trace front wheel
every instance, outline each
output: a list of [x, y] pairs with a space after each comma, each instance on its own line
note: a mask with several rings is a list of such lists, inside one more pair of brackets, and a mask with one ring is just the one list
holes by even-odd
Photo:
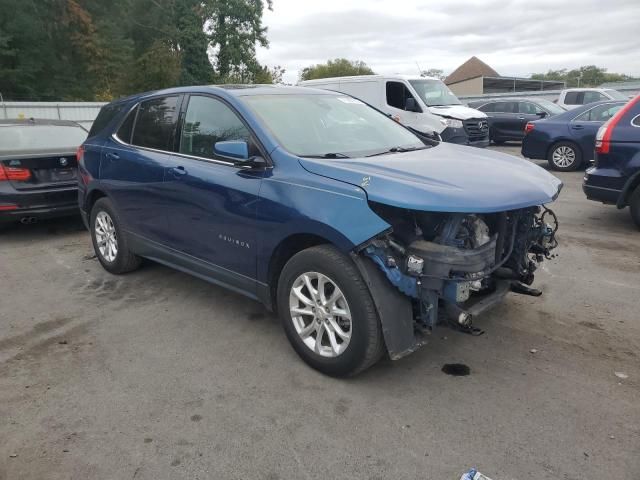
[[288, 339], [299, 356], [309, 365], [325, 374], [340, 377], [354, 375], [375, 364], [384, 353], [384, 343], [380, 324], [374, 304], [368, 289], [352, 260], [330, 245], [322, 245], [307, 249], [293, 256], [286, 264], [279, 278], [277, 295], [279, 313]]
[[639, 230], [640, 228], [640, 186], [638, 186], [630, 197], [629, 202], [630, 212], [632, 219]]
[[582, 163], [582, 153], [576, 145], [570, 142], [558, 142], [550, 150], [548, 156], [548, 161], [551, 168], [560, 171], [572, 171], [577, 169]]

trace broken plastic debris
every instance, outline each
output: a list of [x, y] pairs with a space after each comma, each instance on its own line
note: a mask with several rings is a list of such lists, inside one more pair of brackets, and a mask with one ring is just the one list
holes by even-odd
[[477, 469], [473, 468], [470, 469], [470, 470], [461, 476], [460, 480], [491, 480], [490, 478], [477, 471]]
[[622, 372], [614, 372], [615, 376], [622, 379], [627, 379], [628, 377], [628, 375], [626, 373]]

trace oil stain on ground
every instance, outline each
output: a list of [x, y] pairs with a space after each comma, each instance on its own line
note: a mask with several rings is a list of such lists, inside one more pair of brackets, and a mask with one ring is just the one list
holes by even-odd
[[445, 374], [455, 376], [466, 376], [470, 374], [470, 369], [467, 365], [461, 364], [445, 364], [441, 369]]

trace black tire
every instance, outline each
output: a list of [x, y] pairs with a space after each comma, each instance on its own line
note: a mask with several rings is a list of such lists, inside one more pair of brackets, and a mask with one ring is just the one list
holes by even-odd
[[[377, 362], [385, 352], [384, 342], [380, 323], [374, 303], [369, 291], [353, 261], [331, 245], [320, 245], [301, 251], [290, 259], [283, 269], [279, 277], [277, 295], [278, 310], [287, 336], [294, 349], [307, 364], [325, 374], [337, 377], [352, 376], [365, 370]], [[329, 278], [342, 292], [351, 312], [351, 337], [346, 349], [335, 357], [321, 356], [305, 344], [296, 330], [290, 310], [289, 299], [294, 282], [303, 274], [309, 272], [317, 272]]]
[[[96, 201], [91, 211], [89, 226], [94, 250], [98, 259], [106, 271], [115, 274], [122, 274], [133, 271], [139, 267], [141, 263], [141, 258], [131, 252], [128, 246], [126, 237], [123, 233], [118, 215], [111, 202], [106, 196]], [[111, 220], [115, 229], [117, 248], [117, 253], [114, 259], [109, 261], [100, 251], [96, 237], [96, 219], [101, 212], [105, 212]]]
[[633, 221], [640, 230], [640, 186], [638, 186], [632, 194], [629, 200], [630, 213]]
[[[559, 171], [573, 171], [580, 167], [583, 162], [581, 149], [574, 143], [566, 141], [558, 142], [552, 146], [549, 150], [547, 158], [550, 168]], [[566, 165], [561, 163], [562, 155], [565, 151], [567, 156], [574, 158], [572, 162]], [[560, 157], [553, 158], [557, 152]]]

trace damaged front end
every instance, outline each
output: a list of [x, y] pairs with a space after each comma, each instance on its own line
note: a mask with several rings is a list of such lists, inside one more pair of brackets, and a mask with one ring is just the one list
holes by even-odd
[[412, 352], [424, 344], [424, 334], [429, 332], [440, 322], [447, 322], [468, 333], [479, 334], [480, 330], [473, 326], [474, 317], [500, 301], [509, 291], [536, 296], [542, 293], [530, 287], [538, 264], [551, 256], [557, 244], [555, 236], [558, 226], [556, 215], [545, 207], [531, 207], [497, 213], [475, 214], [412, 211], [371, 202], [373, 211], [392, 226], [389, 230], [360, 246], [354, 253], [354, 257], [371, 291], [381, 319], [386, 344], [391, 358], [398, 359]]

